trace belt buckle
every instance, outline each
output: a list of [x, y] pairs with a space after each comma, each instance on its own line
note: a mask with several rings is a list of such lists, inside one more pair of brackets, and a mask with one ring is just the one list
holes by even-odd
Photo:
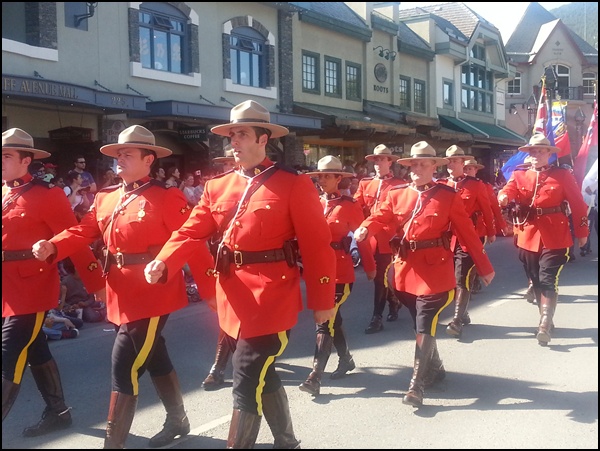
[[234, 251], [233, 256], [234, 254], [234, 262], [238, 267], [243, 265], [243, 260], [242, 253], [239, 251]]
[[114, 256], [117, 264], [117, 268], [120, 269], [124, 266], [124, 257], [122, 253], [121, 252], [117, 252]]
[[409, 249], [413, 252], [417, 250], [417, 242], [415, 241], [409, 241]]
[[543, 215], [543, 209], [539, 207], [536, 207], [536, 215], [539, 216]]

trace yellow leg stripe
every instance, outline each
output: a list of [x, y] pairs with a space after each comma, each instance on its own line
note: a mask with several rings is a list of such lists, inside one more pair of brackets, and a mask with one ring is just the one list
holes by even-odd
[[451, 304], [454, 299], [455, 292], [454, 288], [448, 292], [447, 296], [448, 296], [447, 300], [444, 304], [443, 306], [434, 317], [432, 322], [431, 333], [432, 336], [435, 337], [440, 314], [447, 306]]
[[392, 259], [392, 261], [386, 267], [384, 274], [384, 287], [389, 289], [390, 283], [388, 280], [388, 275], [390, 271], [390, 267], [394, 264], [394, 259]]
[[15, 369], [13, 383], [17, 384], [21, 384], [24, 373], [27, 363], [27, 358], [28, 350], [35, 338], [41, 330], [46, 316], [45, 312], [37, 312], [34, 327], [30, 338], [26, 346], [21, 352], [18, 357]]
[[[558, 287], [559, 277], [561, 272], [564, 267], [564, 265], [561, 265], [558, 270], [555, 278], [554, 285], [555, 290], [558, 294]], [[570, 252], [569, 248], [566, 248], [565, 257], [566, 255], [567, 261], [569, 261], [570, 257]]]
[[347, 300], [351, 292], [350, 288], [350, 284], [344, 284], [344, 291], [342, 296], [340, 300], [335, 306], [335, 312], [333, 316], [334, 320], [329, 321], [328, 326], [329, 332], [331, 337], [334, 337], [334, 324], [335, 318], [339, 309], [343, 303]]
[[471, 291], [471, 278], [475, 269], [475, 265], [473, 265], [468, 270], [465, 282], [466, 289], [469, 291]]
[[259, 383], [255, 394], [255, 398], [257, 403], [257, 407], [258, 415], [261, 416], [263, 415], [262, 399], [262, 395], [265, 383], [265, 375], [269, 367], [274, 364], [275, 358], [281, 355], [287, 346], [288, 344], [288, 337], [286, 332], [284, 331], [278, 333], [281, 345], [280, 348], [276, 354], [267, 358], [263, 367], [260, 373], [259, 379]]
[[130, 375], [133, 388], [133, 395], [137, 397], [139, 390], [139, 369], [147, 360], [151, 349], [156, 337], [157, 329], [160, 317], [151, 317], [149, 321], [146, 338], [137, 356], [131, 369], [131, 373]]

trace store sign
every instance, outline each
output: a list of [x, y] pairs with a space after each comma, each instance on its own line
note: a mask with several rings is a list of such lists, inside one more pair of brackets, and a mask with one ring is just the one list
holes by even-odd
[[180, 139], [184, 141], [205, 141], [207, 138], [207, 133], [206, 128], [202, 127], [197, 127], [195, 128], [187, 128], [179, 129], [178, 132]]
[[126, 128], [126, 124], [122, 121], [118, 120], [105, 120], [103, 122], [102, 129], [103, 143], [107, 144], [111, 144], [118, 143], [118, 137], [121, 132]]
[[85, 128], [69, 126], [49, 131], [49, 135], [50, 139], [54, 141], [75, 142], [92, 142], [92, 132], [93, 130], [89, 128]]

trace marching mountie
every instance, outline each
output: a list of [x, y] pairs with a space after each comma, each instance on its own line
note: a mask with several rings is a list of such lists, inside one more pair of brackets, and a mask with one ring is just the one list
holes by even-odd
[[331, 233], [323, 214], [318, 194], [310, 177], [274, 163], [265, 155], [269, 138], [279, 138], [288, 134], [287, 128], [271, 123], [269, 111], [257, 102], [250, 100], [231, 108], [230, 123], [213, 127], [212, 132], [230, 139], [238, 169], [217, 176], [207, 181], [200, 204], [194, 208], [189, 219], [169, 240], [154, 261], [145, 268], [148, 283], [163, 282], [180, 269], [190, 255], [197, 251], [202, 242], [217, 233], [221, 236], [217, 257], [217, 297], [219, 324], [235, 349], [232, 359], [233, 369], [233, 409], [227, 444], [227, 448], [252, 448], [255, 443], [263, 414], [273, 433], [275, 448], [299, 448], [299, 443], [294, 434], [287, 395], [275, 367], [276, 360], [287, 347], [291, 329], [297, 322], [298, 314], [303, 308], [297, 245], [302, 257], [307, 302], [317, 324], [333, 319], [335, 311], [335, 253], [331, 246]]
[[436, 156], [435, 149], [424, 140], [412, 146], [410, 157], [397, 160], [401, 165], [410, 166], [412, 183], [391, 190], [377, 212], [367, 218], [355, 232], [356, 240], [360, 242], [390, 224], [397, 224], [397, 232], [391, 242], [394, 258], [390, 276], [398, 298], [410, 312], [416, 336], [416, 343], [413, 374], [408, 391], [403, 398], [403, 403], [417, 407], [422, 406], [424, 389], [443, 379], [446, 373], [438, 352], [435, 336], [439, 315], [444, 308], [452, 302], [456, 281], [449, 232], [453, 233], [471, 254], [483, 282], [487, 285], [492, 281], [495, 273], [469, 217], [459, 193], [454, 189], [434, 181], [433, 177], [438, 165], [446, 164], [448, 160]]
[[527, 145], [519, 147], [519, 151], [528, 152], [531, 159], [531, 167], [527, 169], [516, 169], [507, 183], [498, 194], [499, 206], [505, 206], [510, 202], [516, 202], [517, 211], [516, 226], [519, 230], [516, 234], [516, 243], [519, 250], [519, 257], [533, 286], [533, 290], [539, 306], [540, 319], [537, 334], [538, 343], [544, 347], [551, 341], [551, 332], [554, 327], [553, 319], [557, 304], [558, 294], [558, 277], [563, 266], [569, 260], [569, 249], [573, 244], [567, 213], [567, 204], [572, 213], [574, 234], [580, 247], [585, 244], [589, 233], [587, 207], [573, 175], [569, 170], [548, 164], [552, 153], [561, 151], [553, 145], [541, 134], [534, 134]]
[[[447, 168], [450, 177], [440, 179], [436, 181], [451, 187], [458, 191], [464, 203], [467, 213], [471, 220], [482, 243], [486, 242], [493, 243], [496, 238], [496, 233], [493, 220], [493, 215], [488, 192], [483, 182], [475, 177], [464, 174], [464, 162], [474, 157], [465, 154], [463, 149], [453, 144], [446, 150]], [[445, 330], [448, 334], [457, 337], [461, 337], [464, 325], [470, 324], [471, 321], [467, 310], [471, 295], [471, 285], [476, 277], [475, 262], [468, 249], [453, 236], [452, 243], [452, 248], [454, 252], [454, 258], [457, 286], [454, 316]]]
[[[376, 264], [377, 271], [374, 280], [374, 302], [373, 315], [365, 333], [370, 334], [379, 332], [383, 330], [382, 318], [386, 302], [390, 303], [387, 321], [395, 321], [398, 317], [398, 311], [401, 305], [395, 297], [392, 290], [388, 288], [385, 277], [386, 271], [392, 259], [391, 249], [389, 243], [394, 234], [394, 227], [385, 227], [369, 240]], [[381, 144], [375, 147], [373, 154], [366, 155], [365, 159], [373, 162], [376, 173], [375, 177], [364, 177], [359, 181], [359, 185], [354, 197], [363, 209], [365, 218], [378, 211], [380, 205], [385, 199], [388, 191], [393, 187], [408, 184], [405, 180], [396, 177], [391, 170], [391, 166], [399, 157], [393, 154], [387, 146]]]
[[[202, 383], [202, 387], [208, 391], [216, 390], [223, 386], [225, 382], [225, 370], [229, 359], [233, 351], [227, 339], [227, 334], [220, 328], [217, 343], [214, 362], [208, 374]], [[221, 173], [227, 172], [235, 168], [235, 159], [231, 145], [228, 144], [224, 150], [224, 155], [220, 157], [216, 157], [211, 160], [215, 163], [221, 165]]]
[[[187, 305], [188, 301], [182, 271], [174, 272], [168, 282], [160, 286], [150, 286], [145, 282], [144, 269], [171, 235], [188, 217], [191, 211], [181, 190], [166, 188], [164, 183], [150, 177], [151, 165], [159, 158], [167, 157], [172, 153], [169, 149], [155, 145], [155, 136], [147, 129], [137, 124], [120, 132], [117, 144], [104, 145], [100, 152], [117, 160], [117, 173], [124, 183], [102, 189], [96, 195], [90, 212], [84, 216], [78, 226], [69, 228], [49, 241], [40, 241], [33, 246], [34, 255], [41, 261], [65, 258], [78, 249], [102, 238], [104, 243], [102, 260], [107, 290], [107, 319], [118, 327], [112, 354], [112, 387], [104, 446], [105, 450], [123, 448], [133, 420], [138, 400], [139, 379], [147, 370], [167, 413], [163, 429], [148, 441], [150, 447], [166, 446], [177, 437], [189, 434], [190, 428], [177, 375], [170, 359], [162, 331], [171, 313]], [[203, 298], [209, 300], [214, 297], [214, 279], [210, 273], [214, 261], [205, 243], [188, 262]]]
[[[480, 179], [486, 187], [490, 204], [492, 210], [494, 226], [496, 231], [496, 235], [508, 236], [508, 226], [497, 201], [496, 194], [492, 185], [492, 184], [482, 179]], [[478, 163], [475, 158], [464, 161], [464, 172], [466, 176], [477, 178], [477, 172], [486, 167], [482, 164]], [[478, 215], [476, 228], [478, 231], [480, 236], [484, 236], [487, 229], [485, 225], [483, 215]], [[479, 278], [475, 276], [471, 289], [472, 294], [480, 291], [481, 286]]]
[[[60, 284], [57, 265], [37, 261], [31, 250], [32, 244], [41, 239], [48, 239], [66, 228], [77, 224], [77, 220], [62, 189], [57, 187], [51, 188], [47, 182], [33, 178], [28, 169], [32, 161], [49, 157], [50, 153], [34, 148], [33, 139], [29, 134], [17, 127], [2, 133], [2, 291], [2, 421], [7, 416], [19, 393], [26, 365], [29, 364], [36, 385], [46, 404], [41, 420], [34, 426], [25, 428], [23, 435], [27, 437], [39, 436], [53, 431], [68, 428], [72, 423], [70, 409], [65, 402], [58, 366], [51, 353], [42, 329], [47, 310], [57, 308]], [[103, 291], [104, 283], [100, 267], [96, 258], [89, 247], [73, 255], [72, 259], [89, 293]]]
[[[315, 396], [320, 394], [321, 380], [334, 345], [339, 358], [338, 368], [330, 375], [330, 379], [339, 379], [345, 376], [347, 372], [355, 370], [355, 363], [349, 350], [345, 332], [342, 326], [343, 321], [340, 310], [341, 306], [350, 296], [355, 278], [355, 273], [350, 251], [352, 237], [348, 235], [359, 226], [364, 218], [362, 210], [356, 200], [351, 197], [340, 194], [338, 186], [343, 177], [353, 177], [352, 173], [345, 172], [340, 160], [333, 156], [325, 156], [319, 160], [316, 172], [310, 172], [306, 174], [315, 177], [323, 193], [321, 197], [322, 210], [330, 229], [332, 237], [331, 247], [336, 251], [336, 266], [335, 319], [316, 325], [316, 342], [313, 363], [313, 368], [306, 380], [298, 388]], [[369, 280], [375, 278], [376, 268], [372, 252], [367, 242], [361, 242], [358, 246], [364, 270]]]

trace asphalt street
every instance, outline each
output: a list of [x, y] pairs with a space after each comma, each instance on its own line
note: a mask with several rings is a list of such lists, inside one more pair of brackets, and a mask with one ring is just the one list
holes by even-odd
[[[539, 346], [534, 336], [538, 321], [537, 308], [522, 299], [527, 282], [511, 238], [500, 238], [486, 248], [497, 272], [493, 283], [473, 297], [469, 310], [473, 323], [466, 328], [460, 341], [445, 334], [445, 327], [451, 317], [453, 306], [442, 312], [437, 333], [440, 354], [447, 371], [446, 380], [426, 393], [423, 408], [415, 409], [400, 402], [412, 375], [414, 335], [406, 309], [401, 310], [398, 322], [385, 323], [384, 331], [369, 336], [364, 333], [372, 310], [372, 285], [359, 267], [353, 292], [341, 311], [357, 369], [343, 379], [333, 381], [327, 376], [337, 367], [337, 355], [331, 355], [320, 396], [315, 398], [297, 389], [311, 368], [315, 337], [311, 311], [302, 311], [288, 347], [276, 364], [289, 396], [295, 431], [305, 449], [365, 448], [490, 449], [524, 448], [539, 449], [566, 448], [598, 448], [598, 238], [593, 235], [592, 254], [567, 264], [560, 275], [558, 308], [555, 317], [556, 330], [548, 347]], [[3, 423], [2, 447], [6, 449], [102, 449], [110, 389], [110, 355], [114, 332], [109, 324], [86, 324], [77, 339], [56, 341], [49, 344], [60, 368], [68, 405], [72, 406], [74, 422], [70, 429], [35, 438], [22, 438], [21, 429], [37, 422], [44, 407], [28, 370], [15, 406]], [[228, 368], [226, 387], [214, 392], [204, 392], [200, 384], [212, 365], [218, 329], [215, 315], [203, 302], [191, 304], [171, 316], [164, 332], [181, 383], [192, 432], [169, 447], [176, 449], [225, 449], [231, 411], [231, 364]], [[141, 378], [138, 407], [126, 448], [147, 448], [148, 439], [159, 431], [166, 415], [147, 374]], [[255, 448], [272, 449], [272, 436], [264, 420]]]

